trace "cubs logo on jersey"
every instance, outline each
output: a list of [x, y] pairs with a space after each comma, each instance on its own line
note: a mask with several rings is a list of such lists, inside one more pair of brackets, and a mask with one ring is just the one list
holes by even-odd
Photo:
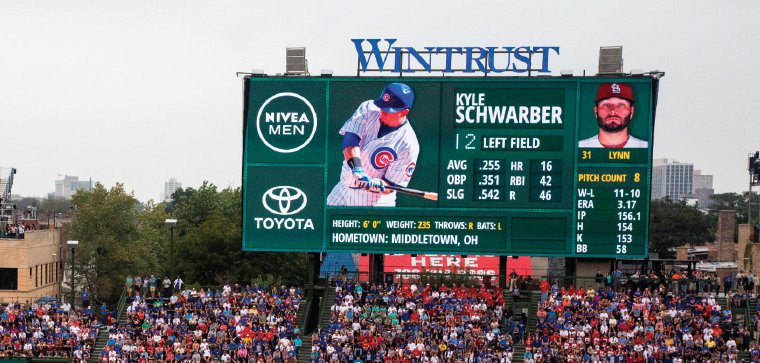
[[392, 148], [388, 147], [378, 147], [372, 154], [370, 160], [372, 164], [375, 169], [384, 169], [397, 159], [397, 153]]

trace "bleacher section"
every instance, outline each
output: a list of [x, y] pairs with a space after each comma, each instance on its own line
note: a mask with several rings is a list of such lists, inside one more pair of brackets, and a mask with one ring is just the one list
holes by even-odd
[[[652, 290], [629, 285], [579, 288], [552, 286], [544, 291], [520, 290], [519, 299], [508, 289], [420, 284], [405, 281], [401, 284], [377, 285], [347, 281], [339, 275], [322, 294], [306, 295], [298, 289], [266, 289], [243, 287], [182, 291], [167, 299], [122, 296], [114, 319], [98, 317], [98, 309], [80, 311], [70, 317], [60, 305], [22, 307], [14, 304], [0, 309], [0, 356], [32, 355], [36, 357], [72, 354], [93, 363], [115, 361], [238, 361], [321, 362], [339, 361], [430, 362], [579, 362], [669, 362], [679, 356], [685, 361], [749, 362], [760, 355], [756, 342], [743, 341], [742, 337], [751, 337], [757, 315], [757, 296], [677, 291], [663, 287]], [[52, 320], [71, 336], [58, 340], [58, 329], [44, 329], [46, 320]], [[56, 337], [41, 343], [35, 338], [37, 334]], [[18, 336], [19, 321], [24, 321], [25, 337]], [[309, 324], [318, 326], [313, 332], [305, 330]], [[316, 315], [309, 317], [309, 305]], [[315, 296], [311, 302], [305, 296]]]
[[[316, 335], [310, 361], [376, 361], [380, 360], [445, 362], [462, 360], [471, 361], [478, 357], [497, 361], [512, 354], [511, 336], [502, 330], [506, 311], [503, 292], [499, 289], [486, 289], [482, 287], [449, 286], [386, 285], [358, 284], [338, 279], [334, 288], [335, 301], [328, 310], [322, 310], [321, 328]], [[326, 304], [333, 300], [331, 293], [326, 300]]]
[[304, 301], [300, 289], [232, 288], [228, 286], [222, 289], [186, 290], [167, 299], [131, 296], [117, 323], [109, 327], [106, 334], [101, 334], [105, 341], [98, 340], [96, 352], [90, 362], [108, 362], [113, 360], [180, 361], [201, 359], [205, 361], [237, 361], [241, 359], [271, 357], [295, 360], [295, 352], [300, 340], [299, 312], [304, 320], [301, 310]]

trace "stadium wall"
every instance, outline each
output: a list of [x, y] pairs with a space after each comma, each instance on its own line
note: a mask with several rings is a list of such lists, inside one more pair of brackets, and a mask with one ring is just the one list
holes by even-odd
[[57, 296], [60, 290], [60, 283], [63, 273], [61, 269], [60, 230], [36, 230], [27, 232], [24, 239], [12, 239], [4, 238], [0, 239], [0, 269], [17, 269], [17, 289], [0, 289], [0, 302], [18, 301], [23, 302], [31, 301], [42, 296]]

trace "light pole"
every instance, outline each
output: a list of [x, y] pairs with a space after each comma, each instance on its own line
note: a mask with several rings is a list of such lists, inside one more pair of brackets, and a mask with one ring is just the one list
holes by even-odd
[[173, 231], [175, 227], [177, 224], [177, 220], [175, 219], [167, 219], [166, 218], [165, 223], [170, 229], [170, 278], [173, 279], [175, 278], [174, 273], [174, 261], [173, 240]]
[[71, 249], [71, 276], [70, 287], [71, 291], [70, 293], [71, 305], [73, 309], [75, 305], [75, 248], [80, 243], [76, 240], [70, 240], [66, 242]]

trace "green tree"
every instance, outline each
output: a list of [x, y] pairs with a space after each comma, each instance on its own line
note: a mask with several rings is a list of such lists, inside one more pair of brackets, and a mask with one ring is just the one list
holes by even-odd
[[60, 213], [69, 213], [70, 208], [73, 204], [71, 200], [61, 197], [57, 197], [53, 195], [48, 195], [47, 197], [43, 198], [39, 205], [39, 209], [45, 211], [49, 210], [52, 211], [56, 211]]
[[[216, 186], [206, 181], [204, 181], [200, 188], [196, 189], [192, 188], [188, 188], [178, 191], [173, 194], [173, 205], [174, 209], [172, 214], [178, 221], [178, 229], [181, 235], [186, 234], [189, 229], [201, 226], [206, 219], [216, 210], [220, 207], [220, 194]], [[240, 209], [234, 207], [226, 204], [226, 208], [235, 208], [232, 212]]]
[[11, 201], [11, 203], [15, 203], [19, 209], [26, 209], [29, 207], [34, 207], [39, 209], [41, 204], [42, 204], [40, 198], [32, 197], [22, 197], [21, 199], [17, 200]]
[[[735, 210], [737, 213], [737, 224], [743, 224], [747, 223], [748, 217], [748, 199], [749, 193], [745, 192], [741, 194], [731, 192], [731, 193], [714, 194], [711, 198], [712, 204], [710, 212], [716, 222], [717, 220], [717, 212], [721, 210]], [[753, 192], [752, 197], [753, 207], [759, 200], [758, 193]], [[756, 207], [752, 211], [753, 216], [757, 216], [758, 211]]]
[[[113, 301], [120, 296], [125, 276], [134, 274], [168, 276], [171, 266], [188, 283], [207, 285], [218, 285], [222, 283], [247, 283], [259, 276], [272, 276], [267, 280], [285, 283], [303, 284], [306, 275], [307, 255], [295, 253], [242, 253], [241, 229], [242, 197], [240, 188], [228, 188], [220, 191], [212, 184], [205, 182], [199, 189], [188, 188], [175, 194], [172, 211], [166, 204], [151, 201], [141, 204], [118, 183], [108, 190], [98, 182], [91, 191], [78, 191], [71, 201], [74, 206], [72, 222], [66, 226], [64, 233], [68, 238], [80, 240], [77, 250], [77, 286], [87, 288], [102, 300]], [[170, 230], [165, 224], [166, 218], [176, 218], [178, 222], [174, 237], [174, 266], [170, 262]]]
[[169, 249], [170, 241], [169, 229], [165, 224], [165, 220], [169, 218], [163, 203], [156, 204], [152, 199], [146, 203], [140, 205], [137, 220], [137, 238], [134, 244], [134, 250], [139, 252], [140, 263], [137, 265], [140, 269], [132, 272], [144, 275], [154, 274], [157, 276], [162, 275], [168, 277], [170, 269]]
[[242, 194], [240, 188], [228, 188], [220, 191], [212, 184], [204, 182], [199, 189], [187, 188], [174, 194], [172, 216], [178, 220], [178, 232], [175, 236], [175, 250], [178, 270], [186, 282], [197, 283], [204, 285], [216, 285], [222, 283], [246, 283], [260, 275], [270, 275], [278, 277], [285, 283], [299, 284], [304, 282], [307, 263], [307, 254], [285, 253], [241, 253], [242, 243]]
[[657, 252], [660, 257], [673, 257], [674, 253], [669, 249], [687, 244], [701, 245], [713, 239], [714, 229], [709, 216], [695, 207], [687, 205], [685, 201], [673, 201], [667, 198], [652, 201], [650, 205], [650, 217], [649, 246], [650, 252]]
[[145, 249], [138, 244], [138, 202], [132, 194], [126, 193], [122, 184], [117, 184], [109, 189], [97, 182], [91, 191], [80, 190], [72, 197], [72, 203], [75, 207], [72, 222], [66, 227], [72, 238], [80, 241], [76, 256], [77, 274], [80, 278], [76, 285], [89, 290], [101, 299], [111, 301], [118, 297], [123, 287], [121, 283], [123, 277], [143, 268]]

